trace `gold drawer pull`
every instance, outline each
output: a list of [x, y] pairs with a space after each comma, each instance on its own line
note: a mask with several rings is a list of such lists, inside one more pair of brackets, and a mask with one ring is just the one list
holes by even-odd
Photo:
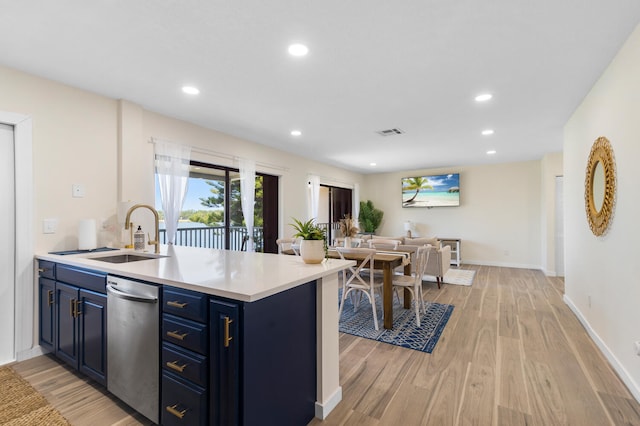
[[47, 269], [45, 268], [38, 268], [38, 272], [41, 273], [45, 272]]
[[182, 419], [185, 415], [187, 411], [186, 409], [182, 410], [179, 411], [177, 408], [178, 404], [176, 404], [172, 406], [166, 406], [166, 411], [179, 418], [180, 419]]
[[48, 305], [50, 306], [54, 304], [54, 300], [53, 295], [54, 294], [53, 290], [48, 290], [47, 295], [48, 293]]
[[169, 331], [165, 334], [167, 334], [167, 336], [183, 341], [182, 340], [189, 334], [187, 333], [180, 334], [179, 330], [175, 330], [177, 331]]
[[168, 362], [166, 364], [167, 367], [179, 372], [182, 373], [187, 366], [188, 364], [186, 363], [182, 365], [178, 365], [178, 360], [174, 360], [176, 361]]
[[233, 321], [227, 315], [225, 318], [224, 343], [224, 347], [229, 347], [230, 342], [233, 338], [230, 334], [230, 325]]
[[181, 303], [177, 301], [168, 301], [167, 304], [169, 306], [178, 308], [182, 309], [186, 307], [189, 304], [186, 302]]

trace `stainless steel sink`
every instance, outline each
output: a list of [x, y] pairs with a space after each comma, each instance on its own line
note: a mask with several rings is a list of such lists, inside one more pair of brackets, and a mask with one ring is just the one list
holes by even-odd
[[149, 256], [136, 254], [132, 254], [126, 253], [128, 254], [122, 254], [107, 256], [95, 257], [89, 258], [92, 260], [102, 261], [112, 263], [126, 263], [147, 260], [155, 259], [166, 256]]

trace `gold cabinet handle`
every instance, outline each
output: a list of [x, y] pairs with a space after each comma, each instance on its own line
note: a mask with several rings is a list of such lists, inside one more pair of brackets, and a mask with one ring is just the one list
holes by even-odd
[[82, 311], [79, 309], [82, 303], [80, 300], [76, 300], [75, 303], [75, 318], [82, 314]]
[[45, 272], [47, 270], [44, 268], [38, 268], [38, 272], [41, 273]]
[[48, 301], [48, 305], [51, 306], [54, 304], [53, 291], [54, 290], [48, 290], [47, 295]]
[[167, 336], [183, 341], [182, 340], [189, 334], [187, 333], [180, 334], [179, 330], [175, 330], [177, 331], [169, 331], [165, 334], [167, 334]]
[[170, 406], [166, 406], [166, 411], [179, 418], [180, 419], [182, 419], [185, 415], [187, 411], [186, 409], [182, 410], [178, 410], [177, 408], [178, 404], [177, 404]]
[[225, 318], [224, 343], [224, 347], [229, 347], [230, 342], [233, 338], [230, 334], [230, 325], [233, 321], [227, 315]]
[[71, 299], [70, 302], [70, 315], [73, 319], [74, 318], [76, 317], [75, 312], [75, 299]]
[[166, 362], [166, 366], [171, 369], [172, 369], [181, 373], [184, 372], [184, 371], [188, 364], [186, 363], [182, 365], [178, 365], [178, 360], [177, 360], [170, 362]]
[[186, 307], [188, 304], [187, 302], [181, 303], [177, 301], [168, 301], [167, 304], [169, 306], [178, 308], [182, 309]]

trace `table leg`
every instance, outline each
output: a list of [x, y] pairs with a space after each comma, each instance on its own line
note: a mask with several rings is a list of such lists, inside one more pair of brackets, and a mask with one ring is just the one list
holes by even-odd
[[389, 264], [385, 262], [383, 266], [383, 300], [384, 322], [384, 329], [393, 329], [393, 291], [392, 286], [393, 272]]
[[[406, 309], [410, 309], [411, 307], [411, 293], [408, 288], [404, 288], [404, 298], [403, 296], [404, 304], [404, 308]], [[404, 266], [404, 274], [410, 276], [411, 274], [411, 264], [408, 264]]]

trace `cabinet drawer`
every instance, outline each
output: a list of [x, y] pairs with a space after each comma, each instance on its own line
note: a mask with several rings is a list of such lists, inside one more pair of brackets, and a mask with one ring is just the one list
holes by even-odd
[[206, 388], [208, 371], [207, 358], [180, 348], [164, 341], [162, 351], [162, 368], [180, 377], [191, 381]]
[[196, 321], [207, 322], [207, 295], [200, 293], [172, 287], [163, 287], [163, 312], [169, 313]]
[[164, 340], [185, 348], [189, 349], [202, 354], [206, 354], [208, 343], [208, 330], [206, 325], [178, 317], [168, 314], [164, 314], [163, 317], [162, 335]]
[[55, 279], [56, 275], [55, 274], [55, 268], [56, 264], [53, 262], [48, 261], [40, 260], [38, 264], [38, 268], [39, 276], [44, 278]]
[[57, 264], [56, 269], [56, 276], [57, 280], [65, 283], [75, 285], [90, 290], [101, 293], [106, 294], [106, 273], [96, 271], [86, 270], [62, 264]]
[[163, 372], [162, 379], [161, 423], [166, 426], [179, 425], [207, 425], [207, 394], [205, 390], [199, 387], [187, 383], [172, 375], [171, 373]]

